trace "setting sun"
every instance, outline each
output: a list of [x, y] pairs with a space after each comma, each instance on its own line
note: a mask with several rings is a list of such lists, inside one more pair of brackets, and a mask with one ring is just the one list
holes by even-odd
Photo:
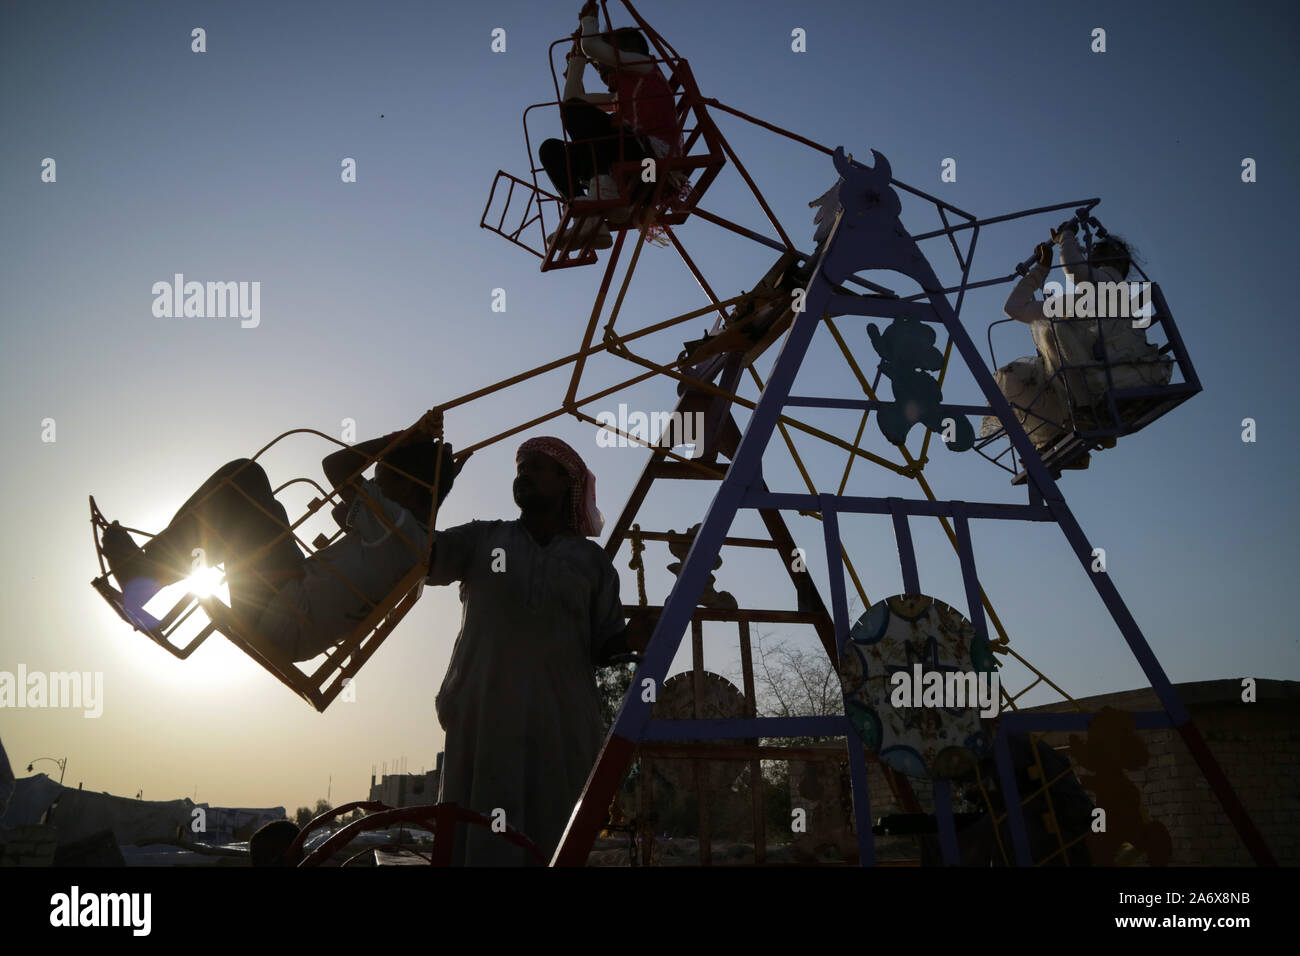
[[186, 589], [197, 597], [207, 597], [213, 595], [224, 583], [224, 573], [217, 568], [203, 567], [195, 572], [182, 583]]

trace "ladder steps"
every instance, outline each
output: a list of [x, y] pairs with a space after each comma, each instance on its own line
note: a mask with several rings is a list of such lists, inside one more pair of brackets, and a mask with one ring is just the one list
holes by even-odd
[[[689, 465], [675, 461], [661, 460], [651, 464], [649, 470], [650, 476], [655, 479], [690, 480], [720, 480], [725, 477], [728, 465], [710, 462], [699, 462]], [[708, 473], [699, 469], [706, 469]]]
[[[722, 543], [727, 546], [773, 549], [779, 549], [779, 545], [770, 539], [726, 537]], [[691, 537], [683, 533], [672, 533], [639, 531], [639, 537], [644, 541], [685, 542], [690, 541]]]
[[[825, 619], [824, 613], [795, 611], [779, 609], [751, 609], [747, 608], [725, 609], [698, 607], [693, 611], [693, 619], [701, 621], [722, 621], [731, 622], [744, 621], [752, 623], [803, 623], [816, 625]], [[633, 604], [624, 604], [624, 614], [630, 616], [633, 612], [646, 611], [656, 615], [662, 613], [663, 605], [649, 605], [644, 607]]]
[[789, 760], [837, 762], [845, 759], [845, 746], [843, 742], [824, 746], [791, 747], [751, 745], [740, 743], [733, 745], [699, 744], [670, 741], [645, 741], [639, 745], [641, 752], [646, 756], [662, 759], [689, 758], [708, 760]]

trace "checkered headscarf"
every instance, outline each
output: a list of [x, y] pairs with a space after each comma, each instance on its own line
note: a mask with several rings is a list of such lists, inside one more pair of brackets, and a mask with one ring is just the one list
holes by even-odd
[[575, 530], [587, 537], [597, 537], [601, 532], [605, 521], [595, 504], [595, 476], [586, 466], [582, 459], [568, 444], [557, 438], [548, 436], [529, 439], [520, 445], [516, 455], [516, 464], [525, 454], [536, 451], [547, 456], [558, 462], [572, 479], [570, 521]]

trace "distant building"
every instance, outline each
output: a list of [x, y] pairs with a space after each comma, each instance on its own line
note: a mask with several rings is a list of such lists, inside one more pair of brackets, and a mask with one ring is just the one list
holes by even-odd
[[187, 798], [164, 801], [149, 801], [62, 786], [41, 772], [17, 781], [13, 798], [7, 811], [0, 819], [0, 843], [5, 843], [5, 833], [10, 829], [48, 823], [57, 828], [57, 841], [60, 847], [110, 830], [117, 843], [125, 846], [155, 842], [178, 842], [216, 844], [246, 840], [263, 823], [285, 818], [285, 808], [228, 808], [195, 803]]
[[442, 765], [444, 755], [441, 751], [437, 755], [436, 768], [423, 774], [384, 774], [376, 783], [376, 777], [372, 774], [368, 800], [381, 802], [390, 807], [402, 807], [431, 805], [437, 802]]

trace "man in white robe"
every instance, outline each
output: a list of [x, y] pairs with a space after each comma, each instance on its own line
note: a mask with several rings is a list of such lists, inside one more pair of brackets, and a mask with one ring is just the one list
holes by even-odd
[[[599, 534], [604, 520], [594, 506], [594, 477], [569, 446], [552, 437], [525, 441], [518, 453], [514, 497], [522, 512], [516, 521], [475, 521], [435, 533], [429, 585], [460, 581], [463, 621], [435, 707], [447, 735], [439, 798], [499, 819], [527, 835], [548, 859], [554, 852], [604, 739], [594, 667], [630, 649], [616, 571], [601, 546], [587, 538]], [[452, 865], [526, 865], [533, 862], [526, 853], [486, 827], [458, 825]], [[635, 627], [629, 643], [643, 645], [641, 627]]]

